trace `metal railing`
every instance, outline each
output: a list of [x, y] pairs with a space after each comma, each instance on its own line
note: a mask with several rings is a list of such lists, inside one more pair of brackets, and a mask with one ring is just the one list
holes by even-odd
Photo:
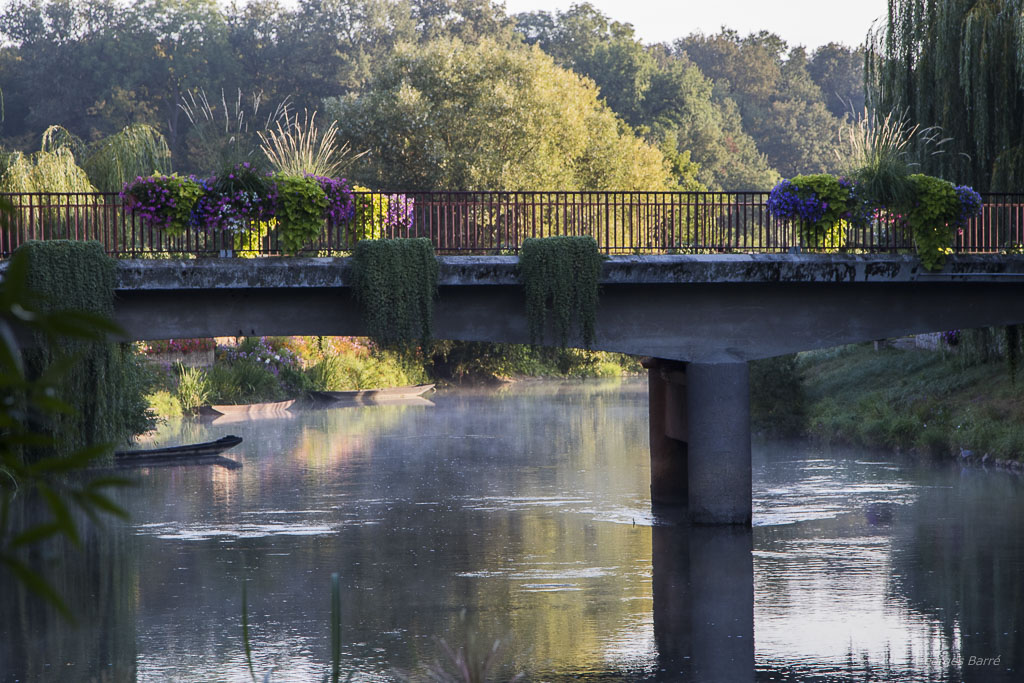
[[[785, 253], [799, 246], [797, 224], [772, 218], [766, 208], [768, 192], [558, 192], [410, 192], [389, 196], [392, 205], [388, 216], [365, 210], [345, 224], [326, 223], [318, 238], [303, 250], [304, 255], [336, 255], [351, 250], [355, 234], [377, 234], [383, 237], [429, 237], [439, 254], [516, 254], [525, 238], [559, 235], [591, 235], [605, 254], [664, 253]], [[281, 254], [276, 231], [264, 229], [238, 235], [223, 231], [193, 231], [176, 238], [148, 225], [126, 209], [117, 193], [13, 193], [4, 195], [14, 206], [13, 215], [3, 218], [7, 228], [0, 231], [0, 256], [6, 256], [28, 239], [99, 240], [114, 257], [147, 257]], [[982, 214], [958, 232], [953, 249], [961, 253], [1024, 252], [1024, 194], [985, 194]], [[849, 227], [842, 250], [869, 253], [897, 253], [914, 247], [907, 230], [878, 220], [867, 227]], [[403, 214], [404, 220], [391, 220], [391, 214]]]

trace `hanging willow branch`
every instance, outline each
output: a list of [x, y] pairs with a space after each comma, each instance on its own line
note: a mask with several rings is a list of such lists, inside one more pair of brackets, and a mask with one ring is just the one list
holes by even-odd
[[560, 236], [540, 239], [528, 239], [523, 242], [520, 258], [520, 272], [526, 293], [526, 309], [531, 345], [543, 342], [548, 313], [552, 314], [560, 345], [566, 347], [574, 316], [578, 320], [580, 334], [584, 347], [589, 348], [594, 340], [599, 281], [601, 269], [601, 258], [596, 241], [591, 237], [576, 237]]
[[432, 336], [433, 310], [437, 287], [438, 265], [431, 241], [425, 237], [408, 239], [362, 240], [357, 243], [352, 256], [353, 288], [361, 307], [364, 324], [369, 335], [382, 345], [389, 346], [407, 344], [418, 340], [425, 344]]
[[937, 126], [953, 140], [947, 155], [920, 155], [921, 171], [957, 182], [967, 183], [981, 191], [1018, 191], [1020, 186], [1005, 185], [1024, 176], [1024, 117], [1010, 114], [1024, 109], [1024, 0], [965, 2], [961, 0], [889, 0], [888, 23], [869, 37], [866, 55], [866, 83], [872, 105], [880, 113], [906, 110], [910, 120], [923, 126]]
[[[53, 382], [54, 395], [71, 407], [67, 412], [55, 411], [45, 418], [38, 416], [40, 431], [54, 436], [58, 452], [68, 454], [90, 445], [123, 442], [149, 428], [144, 391], [143, 371], [128, 346], [99, 339], [60, 337], [58, 345], [48, 344], [43, 336], [37, 336], [23, 354], [28, 378], [47, 378]], [[101, 244], [97, 242], [50, 240], [26, 242], [16, 250], [27, 259], [26, 287], [40, 297], [39, 308], [45, 312], [63, 311], [68, 331], [74, 330], [85, 321], [99, 329], [109, 329], [114, 309], [115, 260], [106, 255]]]
[[85, 161], [84, 167], [92, 181], [100, 191], [109, 192], [120, 191], [126, 183], [138, 177], [159, 174], [169, 174], [171, 170], [171, 152], [163, 135], [153, 127], [145, 124], [133, 124], [99, 142], [92, 153]]

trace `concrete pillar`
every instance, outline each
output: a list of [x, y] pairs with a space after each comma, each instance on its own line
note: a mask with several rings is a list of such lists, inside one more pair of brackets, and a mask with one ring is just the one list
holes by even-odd
[[751, 525], [752, 512], [752, 476], [749, 409], [749, 370], [746, 362], [716, 364], [688, 363], [686, 370], [686, 381], [688, 428], [688, 505], [691, 519], [694, 523]]
[[681, 362], [652, 358], [643, 359], [643, 364], [648, 370], [649, 392], [649, 433], [651, 460], [651, 496], [653, 504], [682, 506], [687, 504], [688, 472], [687, 459], [685, 365]]

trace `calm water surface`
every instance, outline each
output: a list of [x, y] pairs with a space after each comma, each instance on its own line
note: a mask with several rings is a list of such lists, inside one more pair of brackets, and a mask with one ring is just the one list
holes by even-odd
[[920, 467], [875, 455], [798, 445], [754, 444], [754, 529], [750, 532], [692, 528], [651, 513], [645, 382], [620, 383], [520, 383], [499, 391], [455, 391], [432, 395], [433, 406], [386, 406], [308, 410], [281, 417], [222, 423], [174, 422], [164, 427], [159, 438], [169, 444], [239, 434], [246, 441], [230, 453], [244, 468], [176, 467], [131, 472], [135, 487], [122, 496], [132, 521], [89, 532], [82, 550], [53, 547], [39, 557], [80, 615], [80, 629], [63, 624], [0, 576], [0, 681], [248, 681], [241, 633], [242, 585], [246, 581], [255, 672], [278, 681], [321, 681], [329, 659], [330, 575], [341, 574], [344, 667], [355, 681], [394, 680], [401, 672], [415, 676], [442, 654], [439, 640], [482, 647], [501, 638], [504, 672], [526, 671], [529, 680], [788, 681], [1024, 681], [1024, 498], [1021, 481], [1003, 473]]

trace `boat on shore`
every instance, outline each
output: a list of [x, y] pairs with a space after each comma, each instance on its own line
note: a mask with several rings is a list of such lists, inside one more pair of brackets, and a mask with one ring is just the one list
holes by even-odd
[[291, 406], [295, 403], [294, 399], [285, 401], [249, 404], [219, 405], [214, 405], [204, 406], [199, 408], [199, 414], [216, 417], [224, 415], [255, 415], [271, 413], [280, 413], [288, 411]]
[[241, 443], [243, 438], [233, 435], [228, 435], [215, 441], [159, 448], [124, 451], [114, 451], [115, 463], [120, 466], [142, 466], [184, 464], [216, 464], [232, 469], [240, 468], [242, 464], [219, 455], [225, 451]]
[[310, 392], [313, 398], [320, 401], [336, 403], [371, 404], [384, 403], [421, 397], [425, 393], [434, 389], [435, 384], [422, 384], [420, 385], [344, 391], [318, 391]]

